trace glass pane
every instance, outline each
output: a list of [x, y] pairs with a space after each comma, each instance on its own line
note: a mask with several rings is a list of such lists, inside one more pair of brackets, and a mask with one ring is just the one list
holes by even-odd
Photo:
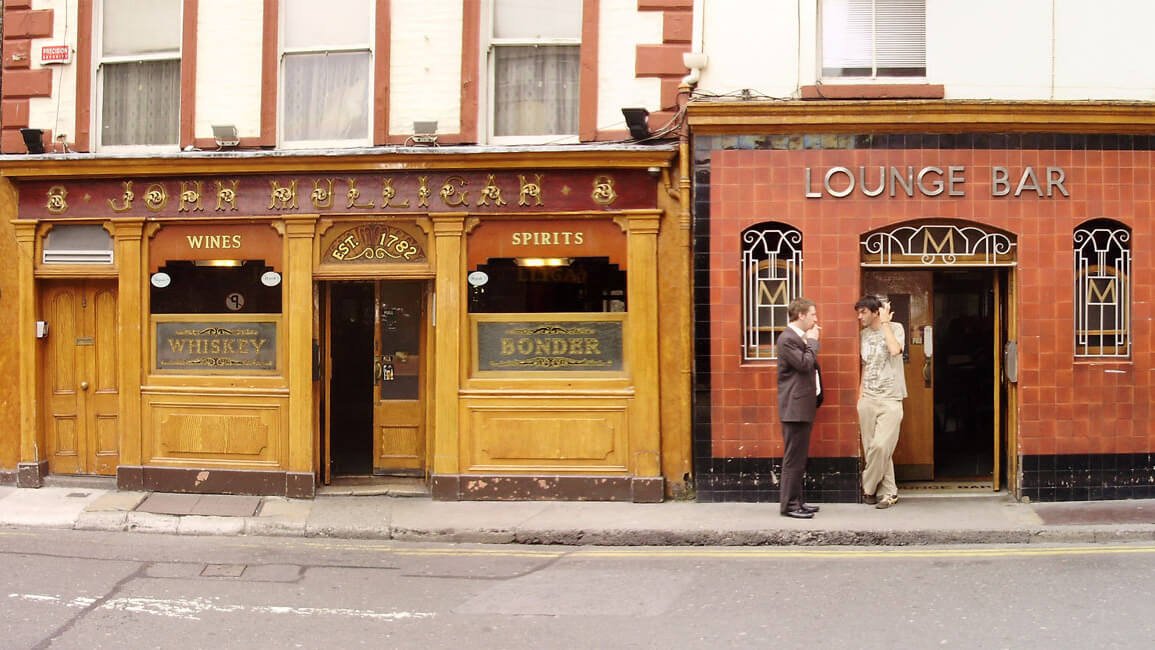
[[418, 398], [419, 388], [421, 309], [423, 287], [422, 283], [396, 282], [382, 282], [380, 292], [379, 314], [380, 320], [380, 398], [384, 400], [414, 400]]
[[113, 56], [165, 52], [179, 52], [182, 32], [180, 0], [103, 0], [103, 52], [105, 56]]
[[576, 134], [578, 129], [580, 50], [577, 46], [495, 47], [494, 136]]
[[626, 272], [604, 257], [572, 258], [567, 266], [518, 266], [515, 259], [494, 258], [474, 269], [487, 273], [489, 277], [487, 284], [470, 288], [469, 312], [477, 313], [623, 312], [627, 310]]
[[45, 251], [112, 251], [114, 242], [108, 232], [101, 225], [57, 225], [47, 234], [44, 244]]
[[822, 5], [822, 57], [824, 74], [839, 76], [838, 69], [865, 70], [868, 76], [872, 67], [872, 40], [873, 24], [871, 0], [825, 0]]
[[370, 53], [366, 52], [345, 52], [347, 53], [286, 55], [284, 59], [283, 92], [283, 131], [285, 141], [356, 140], [368, 140], [369, 118]]
[[200, 266], [190, 261], [170, 261], [159, 270], [170, 275], [171, 282], [162, 288], [151, 286], [150, 300], [151, 314], [209, 314], [254, 313], [271, 314], [280, 313], [282, 308], [282, 285], [268, 287], [260, 281], [262, 274], [273, 269], [265, 265], [264, 260], [252, 260], [235, 267]]
[[561, 38], [581, 39], [582, 0], [552, 0], [546, 3], [539, 0], [496, 0], [494, 8], [494, 38], [534, 39]]
[[179, 144], [180, 60], [104, 64], [100, 67], [103, 81], [101, 122], [101, 145], [154, 145]]
[[282, 0], [284, 23], [283, 46], [289, 49], [344, 46], [369, 47], [373, 30], [371, 0], [326, 0], [322, 3], [312, 0]]

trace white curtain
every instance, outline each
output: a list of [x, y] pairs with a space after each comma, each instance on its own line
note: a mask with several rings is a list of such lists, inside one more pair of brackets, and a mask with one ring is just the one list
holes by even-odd
[[290, 141], [369, 140], [369, 87], [371, 54], [366, 51], [357, 52], [290, 54], [284, 55], [283, 78], [283, 140]]
[[578, 132], [580, 46], [502, 46], [494, 48], [495, 76], [494, 103], [494, 136], [546, 135], [572, 135]]
[[100, 140], [102, 145], [174, 145], [179, 143], [180, 75], [181, 61], [177, 60], [141, 61], [101, 64], [103, 83], [101, 122], [102, 131]]

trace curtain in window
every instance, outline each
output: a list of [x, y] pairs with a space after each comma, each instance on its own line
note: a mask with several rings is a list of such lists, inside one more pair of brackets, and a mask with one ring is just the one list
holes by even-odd
[[103, 90], [101, 120], [101, 145], [170, 145], [179, 143], [180, 67], [180, 60], [102, 63]]
[[283, 97], [283, 138], [287, 141], [367, 140], [369, 136], [369, 85], [371, 56], [367, 51], [312, 54], [286, 54], [284, 58]]
[[494, 136], [576, 134], [578, 130], [580, 46], [501, 46], [494, 48], [495, 73], [494, 112]]

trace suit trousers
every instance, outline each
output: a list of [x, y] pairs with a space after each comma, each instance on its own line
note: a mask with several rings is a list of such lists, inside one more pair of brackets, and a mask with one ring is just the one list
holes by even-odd
[[782, 464], [780, 483], [780, 512], [785, 512], [798, 509], [804, 502], [802, 491], [802, 480], [808, 458], [810, 438], [813, 422], [782, 422], [785, 447]]
[[862, 484], [863, 494], [880, 496], [898, 495], [892, 458], [898, 441], [903, 412], [903, 405], [901, 400], [864, 397], [859, 400], [857, 407], [865, 465], [862, 475]]

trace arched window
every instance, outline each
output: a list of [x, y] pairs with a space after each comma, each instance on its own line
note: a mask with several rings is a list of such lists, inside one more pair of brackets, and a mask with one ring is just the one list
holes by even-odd
[[1073, 231], [1074, 257], [1075, 356], [1080, 357], [1129, 357], [1131, 348], [1130, 277], [1131, 271], [1130, 228], [1120, 223], [1104, 218], [1083, 223]]
[[802, 236], [799, 230], [782, 223], [768, 222], [752, 226], [742, 232], [742, 292], [743, 360], [764, 360], [776, 358], [775, 341], [789, 321], [787, 310], [791, 301], [802, 294]]

